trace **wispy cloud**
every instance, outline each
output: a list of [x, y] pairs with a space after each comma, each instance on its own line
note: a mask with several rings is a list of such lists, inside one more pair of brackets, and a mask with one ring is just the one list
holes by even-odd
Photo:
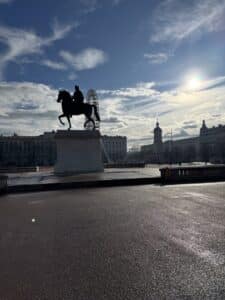
[[106, 62], [108, 58], [105, 52], [101, 50], [93, 48], [88, 48], [77, 54], [73, 54], [67, 51], [62, 51], [61, 50], [60, 55], [67, 64], [71, 66], [76, 70], [79, 71], [83, 70], [92, 69]]
[[2, 76], [3, 70], [7, 63], [14, 60], [24, 56], [43, 52], [43, 47], [47, 47], [51, 45], [56, 41], [64, 38], [74, 27], [74, 25], [59, 25], [56, 21], [53, 26], [53, 31], [51, 35], [47, 37], [42, 37], [38, 35], [33, 31], [31, 31], [15, 28], [3, 26], [0, 26], [0, 43], [5, 44], [8, 48], [6, 52], [0, 54], [0, 79]]
[[179, 41], [184, 39], [195, 33], [201, 34], [200, 33], [224, 30], [225, 18], [224, 20], [225, 10], [225, 1], [217, 0], [201, 0], [191, 1], [169, 0], [165, 0], [159, 4], [157, 8], [154, 13], [153, 20], [153, 31], [151, 35], [151, 42], [172, 41]]
[[[200, 91], [204, 91], [212, 89], [216, 87], [223, 86], [225, 85], [225, 76], [221, 76], [212, 79], [208, 79], [200, 81], [198, 87], [194, 88], [195, 92]], [[194, 90], [189, 87], [185, 85], [181, 85], [179, 89], [181, 91], [187, 91], [191, 92], [189, 91]]]
[[[80, 0], [80, 4], [81, 3], [83, 7], [82, 12], [85, 14], [93, 13], [95, 11], [99, 8], [102, 8], [104, 1], [96, 0]], [[123, 0], [111, 0], [111, 3], [108, 3], [115, 7], [119, 5]], [[110, 2], [109, 0], [108, 2]]]
[[72, 72], [72, 74], [71, 72], [68, 76], [68, 79], [72, 81], [76, 79], [77, 78], [77, 74]]
[[[198, 136], [202, 119], [206, 119], [209, 126], [215, 125], [219, 123], [225, 123], [225, 119], [224, 114], [220, 114], [221, 111], [225, 112], [224, 92], [225, 94], [225, 82], [223, 77], [209, 79], [203, 83], [204, 88], [200, 90], [190, 91], [184, 90], [179, 86], [173, 89], [162, 91], [157, 90], [158, 85], [153, 83], [142, 83], [132, 87], [115, 90], [102, 90], [98, 91], [102, 106], [100, 108], [103, 116], [110, 120], [111, 117], [115, 117], [125, 122], [125, 126], [121, 127], [119, 122], [102, 126], [102, 130], [106, 133], [110, 132], [109, 128], [113, 128], [113, 133], [126, 135], [132, 140], [143, 144], [142, 137], [149, 136], [149, 143], [151, 143], [152, 131], [155, 125], [156, 116], [160, 116], [160, 121], [163, 128], [165, 139], [172, 128], [175, 138], [185, 138], [191, 136]], [[214, 83], [221, 83], [219, 85]]]
[[46, 66], [55, 70], [63, 70], [67, 69], [67, 67], [64, 63], [60, 62], [57, 62], [49, 60], [42, 60], [41, 63], [42, 65]]
[[107, 123], [119, 123], [120, 121], [121, 120], [117, 117], [109, 117], [111, 118], [106, 118], [102, 119], [102, 122]]
[[166, 53], [145, 53], [144, 56], [144, 58], [146, 58], [150, 64], [161, 64], [167, 62], [167, 61], [169, 57], [170, 56]]
[[145, 97], [149, 97], [158, 94], [158, 92], [154, 89], [152, 88], [156, 85], [155, 84], [154, 82], [142, 82], [137, 84], [133, 87], [122, 88], [114, 90], [99, 90], [98, 92], [102, 95], [109, 95], [115, 97], [127, 97], [134, 98], [141, 97], [142, 99]]
[[[225, 90], [225, 81], [220, 78], [213, 78], [204, 82], [204, 89], [192, 91], [187, 91], [178, 86], [172, 90], [168, 90], [160, 92], [157, 88], [158, 85], [152, 82], [143, 82], [136, 85], [115, 90], [96, 90], [99, 97], [100, 112], [102, 120], [101, 129], [102, 134], [114, 135], [126, 135], [131, 144], [147, 144], [152, 142], [152, 132], [155, 125], [156, 117], [159, 116], [160, 123], [163, 130], [164, 137], [167, 137], [172, 128], [174, 137], [181, 138], [198, 135], [202, 119], [206, 119], [208, 126], [225, 123], [225, 104], [224, 100]], [[57, 117], [61, 112], [61, 106], [56, 101], [58, 91], [46, 85], [27, 82], [20, 83], [16, 82], [2, 82], [0, 85], [0, 126], [4, 132], [12, 132], [17, 131], [21, 134], [37, 134], [47, 130], [51, 130], [59, 128]], [[83, 125], [84, 117], [73, 117], [73, 127], [81, 129]], [[220, 83], [220, 85], [215, 85], [215, 83]]]
[[80, 2], [83, 6], [83, 13], [87, 13], [86, 14], [94, 12], [97, 8], [99, 4], [98, 1], [99, 0], [80, 0]]

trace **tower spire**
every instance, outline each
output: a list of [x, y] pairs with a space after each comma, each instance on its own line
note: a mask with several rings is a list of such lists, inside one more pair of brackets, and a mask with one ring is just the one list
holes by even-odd
[[162, 131], [160, 127], [159, 126], [158, 117], [156, 121], [156, 126], [154, 130], [154, 144], [157, 145], [161, 145], [162, 143]]
[[200, 136], [206, 134], [208, 128], [207, 128], [205, 120], [203, 120], [202, 123], [202, 127], [200, 129]]

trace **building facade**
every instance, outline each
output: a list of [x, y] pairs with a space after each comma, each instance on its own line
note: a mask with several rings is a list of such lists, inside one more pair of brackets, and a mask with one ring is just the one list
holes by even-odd
[[216, 127], [208, 128], [205, 121], [203, 120], [202, 126], [200, 129], [200, 134], [196, 137], [178, 140], [171, 140], [163, 142], [162, 139], [162, 131], [157, 121], [156, 126], [154, 130], [154, 143], [150, 145], [146, 145], [141, 147], [140, 157], [147, 163], [173, 163], [188, 162], [199, 161], [217, 163], [225, 163], [225, 126], [220, 125]]
[[[54, 165], [57, 158], [56, 145], [54, 137], [56, 132], [52, 132], [47, 132], [39, 136], [19, 136], [15, 134], [12, 136], [0, 136], [0, 167], [4, 167], [15, 166], [19, 167], [38, 166], [50, 166]], [[121, 162], [126, 157], [127, 151], [127, 138], [120, 136], [109, 136], [103, 135], [101, 141], [102, 139], [102, 143], [103, 155], [104, 162]]]
[[123, 136], [110, 136], [104, 135], [100, 138], [102, 139], [103, 157], [103, 161], [106, 163], [120, 162], [124, 161], [127, 155], [127, 137]]
[[16, 135], [7, 137], [3, 136], [0, 136], [0, 166], [4, 167], [9, 166], [17, 166], [21, 167], [28, 166], [46, 166], [53, 165], [56, 159], [56, 147], [54, 137], [55, 132], [47, 132], [42, 135], [38, 136], [20, 136]]

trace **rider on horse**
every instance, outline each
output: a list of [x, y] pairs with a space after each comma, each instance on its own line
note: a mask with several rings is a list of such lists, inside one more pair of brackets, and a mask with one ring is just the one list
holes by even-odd
[[[84, 98], [83, 94], [79, 88], [79, 86], [77, 85], [75, 85], [75, 90], [73, 95], [72, 98], [73, 103], [77, 106], [78, 110], [81, 110], [84, 103]], [[70, 115], [71, 117], [73, 116], [71, 115]]]
[[83, 94], [80, 90], [78, 85], [75, 85], [75, 90], [72, 98], [75, 102], [77, 104], [83, 104], [84, 102], [84, 98]]
[[93, 124], [93, 131], [95, 128], [95, 122], [93, 118], [92, 117], [92, 111], [97, 121], [100, 121], [100, 117], [98, 111], [98, 110], [95, 104], [85, 103], [83, 103], [84, 98], [82, 92], [80, 91], [78, 86], [75, 86], [75, 92], [72, 98], [71, 94], [67, 91], [65, 90], [60, 90], [58, 94], [57, 102], [61, 102], [62, 106], [62, 109], [63, 113], [58, 117], [61, 124], [64, 125], [64, 124], [61, 119], [61, 118], [66, 117], [68, 121], [69, 125], [69, 129], [71, 128], [71, 124], [70, 119], [73, 115], [77, 115], [84, 114], [86, 118], [86, 120], [84, 124], [85, 129], [87, 124], [90, 122]]

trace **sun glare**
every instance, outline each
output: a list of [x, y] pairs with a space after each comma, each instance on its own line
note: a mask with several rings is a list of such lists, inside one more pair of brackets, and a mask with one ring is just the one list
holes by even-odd
[[188, 84], [189, 88], [194, 90], [200, 87], [200, 84], [201, 82], [199, 78], [192, 78], [189, 82]]
[[202, 84], [202, 79], [200, 75], [191, 75], [187, 77], [185, 81], [185, 87], [189, 90], [196, 90], [200, 88]]

